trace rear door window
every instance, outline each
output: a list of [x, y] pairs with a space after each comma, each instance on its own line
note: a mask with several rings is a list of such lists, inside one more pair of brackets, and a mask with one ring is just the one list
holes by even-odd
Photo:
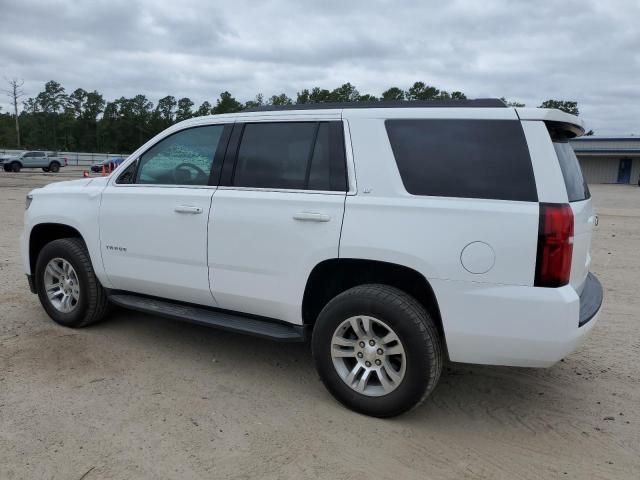
[[554, 140], [553, 144], [556, 152], [566, 187], [569, 202], [581, 201], [590, 198], [590, 192], [587, 184], [583, 176], [579, 162], [571, 145], [565, 140]]
[[416, 119], [412, 120], [387, 120], [385, 124], [402, 181], [408, 193], [416, 195], [525, 201], [537, 201], [537, 191], [528, 148], [520, 122], [515, 120]]
[[231, 184], [239, 187], [333, 191], [346, 191], [346, 176], [344, 146], [340, 122], [267, 122], [244, 124]]

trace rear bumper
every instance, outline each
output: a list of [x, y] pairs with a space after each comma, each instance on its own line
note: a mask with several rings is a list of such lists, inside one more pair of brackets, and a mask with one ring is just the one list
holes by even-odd
[[454, 362], [527, 367], [549, 367], [576, 349], [585, 338], [597, 321], [602, 306], [602, 287], [594, 274], [589, 275], [581, 296], [569, 285], [558, 288], [543, 288], [435, 280], [430, 280], [439, 304], [449, 357]]
[[601, 307], [603, 299], [603, 288], [596, 276], [589, 272], [582, 292], [580, 295], [580, 304], [579, 327], [582, 327], [592, 320], [598, 313]]

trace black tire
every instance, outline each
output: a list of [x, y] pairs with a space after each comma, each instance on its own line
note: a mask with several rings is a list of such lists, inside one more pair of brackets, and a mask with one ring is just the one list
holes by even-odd
[[51, 170], [47, 167], [43, 167], [42, 170], [44, 172], [48, 172]]
[[[411, 296], [396, 288], [385, 285], [369, 284], [351, 288], [332, 299], [321, 312], [314, 327], [312, 341], [312, 352], [317, 371], [326, 387], [335, 398], [348, 408], [361, 413], [377, 417], [392, 417], [405, 412], [419, 405], [434, 389], [439, 379], [443, 364], [443, 351], [440, 337], [433, 321], [423, 306]], [[395, 390], [383, 396], [367, 396], [356, 391], [345, 383], [335, 369], [331, 356], [331, 343], [334, 332], [344, 320], [358, 315], [375, 317], [390, 326], [402, 342], [406, 355], [406, 368], [404, 377]]]
[[[35, 285], [41, 303], [49, 316], [57, 323], [67, 327], [78, 328], [87, 326], [101, 320], [107, 312], [108, 304], [106, 293], [96, 277], [84, 241], [79, 238], [65, 238], [52, 241], [43, 247], [37, 259], [35, 271]], [[80, 286], [80, 293], [77, 305], [70, 313], [63, 313], [56, 309], [47, 296], [44, 285], [44, 273], [47, 265], [52, 258], [61, 258], [69, 262], [76, 272]]]
[[21, 164], [17, 162], [13, 162], [10, 164], [10, 168], [12, 172], [16, 173], [20, 172], [21, 168]]
[[5, 172], [10, 172], [10, 166], [7, 164], [3, 164], [3, 168]]
[[57, 162], [52, 162], [49, 167], [49, 168], [52, 173], [56, 173], [59, 172], [60, 168], [60, 164]]

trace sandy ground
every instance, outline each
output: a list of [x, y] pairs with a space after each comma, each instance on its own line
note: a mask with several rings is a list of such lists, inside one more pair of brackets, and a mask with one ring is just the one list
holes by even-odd
[[308, 345], [280, 344], [119, 310], [109, 321], [83, 330], [72, 330], [54, 325], [28, 290], [19, 259], [18, 235], [21, 229], [25, 194], [34, 187], [67, 177], [79, 177], [79, 170], [66, 169], [62, 174], [0, 173], [0, 400], [0, 479], [41, 479], [156, 478], [210, 478], [443, 479], [640, 478], [640, 187], [594, 186], [592, 190], [601, 219], [594, 236], [593, 269], [606, 288], [604, 311], [591, 336], [580, 349], [552, 368], [541, 370], [451, 364], [435, 391], [422, 407], [397, 419], [379, 420], [355, 414], [335, 403], [315, 375]]

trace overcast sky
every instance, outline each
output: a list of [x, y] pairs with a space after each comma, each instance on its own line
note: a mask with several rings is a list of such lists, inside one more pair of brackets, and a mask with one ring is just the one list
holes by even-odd
[[[418, 79], [442, 89], [463, 91], [469, 97], [504, 97], [537, 107], [544, 98], [578, 100], [581, 115], [596, 134], [640, 134], [640, 2], [636, 0], [559, 0], [551, 1], [463, 0], [443, 2], [419, 1], [280, 0], [246, 1], [181, 0], [168, 2], [155, 0], [59, 1], [0, 0], [0, 76], [24, 78], [26, 95], [35, 96], [51, 78], [61, 83], [70, 94], [77, 87], [101, 92], [107, 100], [143, 93], [154, 102], [166, 95], [189, 96], [197, 105], [206, 99], [212, 102], [226, 89], [243, 102], [261, 92], [266, 96], [283, 92], [295, 98], [296, 91], [317, 86], [330, 89], [350, 81], [363, 93], [379, 94], [391, 85], [406, 88]], [[2, 99], [3, 111], [10, 106]]]

